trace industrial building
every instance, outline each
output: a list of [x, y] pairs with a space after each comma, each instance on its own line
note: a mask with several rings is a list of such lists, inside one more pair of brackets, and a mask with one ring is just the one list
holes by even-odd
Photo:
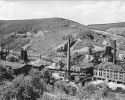
[[118, 83], [122, 83], [125, 84], [125, 67], [120, 65], [116, 65], [110, 62], [106, 62], [108, 63], [102, 63], [96, 66], [95, 66], [94, 70], [94, 74], [93, 78], [96, 80], [97, 79], [110, 81]]

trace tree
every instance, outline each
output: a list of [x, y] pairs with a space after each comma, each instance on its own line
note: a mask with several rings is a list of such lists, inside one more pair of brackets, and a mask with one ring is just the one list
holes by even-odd
[[[45, 83], [44, 81], [37, 72], [35, 72], [27, 76], [21, 75], [20, 75], [17, 77], [11, 82], [10, 81], [8, 85], [8, 81], [5, 85], [6, 86], [3, 86], [0, 92], [2, 94], [2, 98], [4, 98], [4, 100], [10, 100], [14, 98], [16, 98], [18, 100], [37, 100], [38, 97], [39, 99], [42, 95], [45, 89], [44, 90], [45, 86], [44, 87]], [[9, 98], [11, 99], [8, 99]]]

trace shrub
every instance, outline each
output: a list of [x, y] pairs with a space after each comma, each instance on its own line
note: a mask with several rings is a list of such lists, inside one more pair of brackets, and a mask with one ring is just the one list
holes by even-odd
[[44, 80], [42, 80], [39, 76], [35, 75], [34, 76], [30, 75], [26, 76], [21, 75], [17, 77], [11, 82], [9, 82], [9, 85], [7, 82], [5, 86], [3, 86], [0, 92], [1, 92], [2, 98], [4, 98], [4, 100], [11, 100], [12, 98], [16, 98], [18, 100], [37, 100], [38, 97], [39, 99], [42, 95], [44, 90]]
[[62, 81], [58, 81], [53, 85], [55, 86], [54, 90], [55, 92], [59, 92], [69, 95], [75, 96], [76, 94], [76, 89], [77, 91], [76, 87], [72, 86], [73, 85], [66, 83], [68, 82]]
[[83, 87], [78, 89], [77, 94], [77, 96], [80, 100], [85, 99], [89, 99], [93, 98], [97, 100], [97, 99], [100, 100], [102, 98], [106, 98], [108, 95], [109, 91], [109, 87], [108, 86], [104, 84], [100, 84], [96, 86], [97, 85], [90, 84], [88, 84]]
[[45, 92], [40, 100], [58, 100], [58, 97], [52, 94], [46, 93]]
[[77, 98], [78, 96], [80, 100], [85, 99], [90, 99], [91, 95], [94, 94], [95, 90], [95, 89], [94, 85], [86, 85], [83, 87], [78, 89], [77, 94]]
[[49, 84], [47, 84], [46, 89], [47, 92], [49, 93], [53, 93], [54, 91], [54, 86]]
[[67, 83], [64, 81], [57, 81], [56, 83], [55, 81], [54, 88], [55, 92], [59, 92], [57, 91], [62, 92], [68, 94], [68, 92]]
[[125, 94], [125, 90], [120, 87], [116, 87], [118, 88], [113, 91], [115, 92]]
[[43, 69], [41, 73], [44, 80], [47, 84], [50, 84], [51, 76], [51, 75], [47, 69]]

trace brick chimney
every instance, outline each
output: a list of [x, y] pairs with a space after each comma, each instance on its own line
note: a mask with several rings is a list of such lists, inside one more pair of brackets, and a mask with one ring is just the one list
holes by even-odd
[[113, 45], [113, 50], [114, 48], [113, 53], [113, 63], [116, 64], [116, 40], [114, 40]]
[[70, 78], [70, 37], [68, 40], [68, 45], [67, 49], [68, 47], [67, 56], [67, 66], [68, 74], [68, 78]]

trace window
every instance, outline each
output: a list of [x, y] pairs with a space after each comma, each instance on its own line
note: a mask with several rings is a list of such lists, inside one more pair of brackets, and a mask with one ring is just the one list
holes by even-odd
[[119, 80], [123, 80], [123, 78], [119, 77]]
[[94, 75], [97, 75], [97, 70], [94, 70]]
[[119, 79], [116, 77], [114, 77], [114, 79]]
[[119, 75], [119, 77], [123, 77], [123, 75]]
[[123, 72], [120, 72], [119, 75], [119, 80], [123, 80]]
[[106, 77], [106, 71], [104, 69], [103, 73], [103, 77]]
[[114, 79], [118, 79], [118, 74], [115, 70], [114, 73]]
[[109, 73], [106, 74], [109, 76]]
[[99, 76], [102, 76], [102, 72], [99, 72]]
[[112, 78], [113, 74], [112, 70], [111, 72], [110, 70], [110, 78]]
[[102, 76], [102, 72], [100, 72], [100, 76]]
[[106, 77], [106, 73], [103, 73], [103, 77]]
[[119, 75], [123, 77], [123, 72], [120, 72]]
[[119, 75], [115, 74], [113, 75], [116, 77]]

